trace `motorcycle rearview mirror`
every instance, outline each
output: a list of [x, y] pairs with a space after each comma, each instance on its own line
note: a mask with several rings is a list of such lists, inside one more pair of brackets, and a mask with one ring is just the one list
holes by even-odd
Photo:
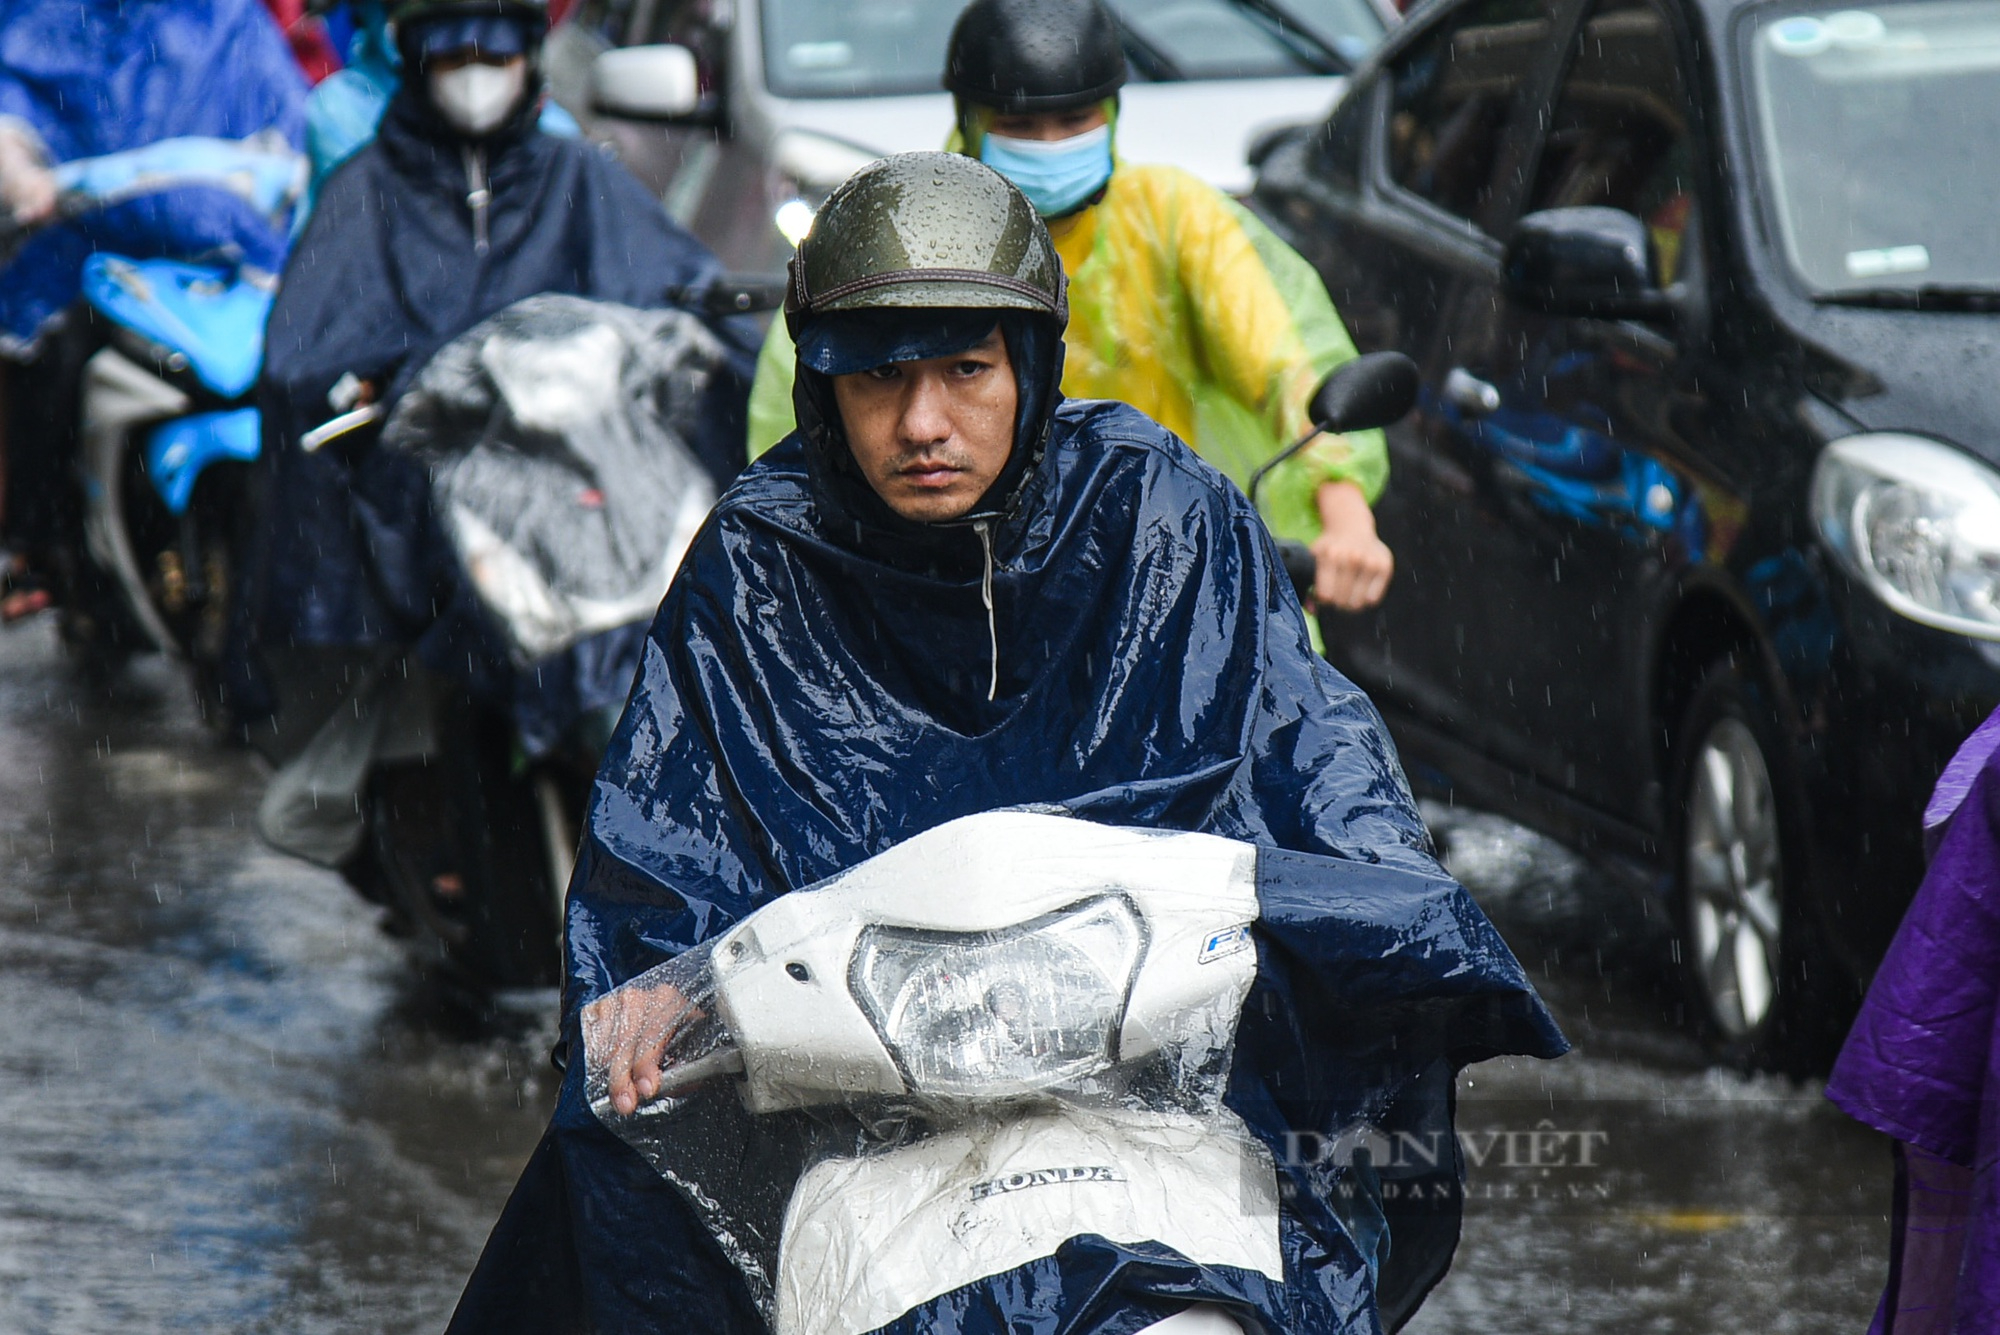
[[1362, 355], [1334, 370], [1322, 382], [1311, 401], [1308, 412], [1319, 431], [1336, 433], [1389, 426], [1406, 416], [1416, 405], [1420, 378], [1416, 363], [1400, 352], [1386, 351]]
[[1307, 407], [1313, 429], [1271, 458], [1253, 474], [1247, 491], [1254, 506], [1266, 476], [1322, 433], [1337, 433], [1386, 427], [1406, 416], [1415, 406], [1421, 377], [1415, 362], [1401, 352], [1385, 351], [1361, 355], [1333, 370], [1319, 385]]

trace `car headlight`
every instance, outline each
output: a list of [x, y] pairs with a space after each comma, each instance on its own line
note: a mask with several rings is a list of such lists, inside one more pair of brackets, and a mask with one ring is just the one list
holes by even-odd
[[817, 209], [831, 192], [855, 172], [880, 156], [842, 141], [806, 131], [786, 130], [776, 135], [771, 152], [773, 220], [780, 233], [795, 247], [805, 237]]
[[1840, 439], [1824, 450], [1815, 471], [1812, 496], [1815, 521], [1824, 540], [1848, 570], [1896, 612], [1919, 623], [1988, 640], [2000, 640], [2000, 473], [1956, 449], [1922, 437], [1874, 432]]
[[1145, 945], [1144, 924], [1128, 900], [1107, 895], [1001, 932], [943, 933], [873, 926], [861, 934], [850, 972], [850, 987], [916, 1093], [981, 1097], [1034, 1091], [1105, 1068], [1116, 1060], [1116, 1037]]

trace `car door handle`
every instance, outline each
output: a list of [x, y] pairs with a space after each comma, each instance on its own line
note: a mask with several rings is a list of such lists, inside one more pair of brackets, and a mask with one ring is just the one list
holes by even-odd
[[1443, 388], [1444, 397], [1451, 404], [1469, 415], [1482, 416], [1493, 413], [1501, 407], [1501, 395], [1495, 386], [1474, 376], [1462, 368], [1453, 368], [1446, 377]]

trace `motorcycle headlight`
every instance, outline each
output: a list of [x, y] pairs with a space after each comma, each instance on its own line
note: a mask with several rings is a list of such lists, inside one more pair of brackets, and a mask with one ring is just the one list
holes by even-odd
[[1114, 1063], [1117, 1035], [1146, 942], [1143, 922], [1127, 900], [1106, 895], [1001, 932], [943, 933], [883, 927], [868, 928], [859, 939], [850, 972], [850, 987], [915, 1091], [926, 1094], [987, 1097], [1042, 1089]]
[[1849, 571], [1897, 613], [1923, 624], [1987, 640], [2000, 640], [2000, 474], [1957, 449], [1921, 437], [1883, 433], [1846, 437], [1826, 447], [1816, 468], [1812, 492], [1814, 518], [1823, 539]]

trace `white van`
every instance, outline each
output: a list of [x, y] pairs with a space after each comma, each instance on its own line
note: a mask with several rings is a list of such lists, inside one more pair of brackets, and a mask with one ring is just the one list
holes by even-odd
[[[738, 271], [777, 271], [824, 195], [866, 161], [892, 152], [942, 148], [952, 127], [950, 96], [939, 88], [947, 39], [965, 0], [584, 0], [548, 43], [547, 68], [553, 93], [663, 198], [669, 210]], [[1174, 163], [1235, 194], [1251, 186], [1250, 147], [1266, 130], [1325, 118], [1346, 86], [1346, 74], [1381, 40], [1396, 14], [1386, 0], [1109, 0], [1123, 27], [1132, 80], [1123, 91], [1118, 150], [1127, 160]]]

